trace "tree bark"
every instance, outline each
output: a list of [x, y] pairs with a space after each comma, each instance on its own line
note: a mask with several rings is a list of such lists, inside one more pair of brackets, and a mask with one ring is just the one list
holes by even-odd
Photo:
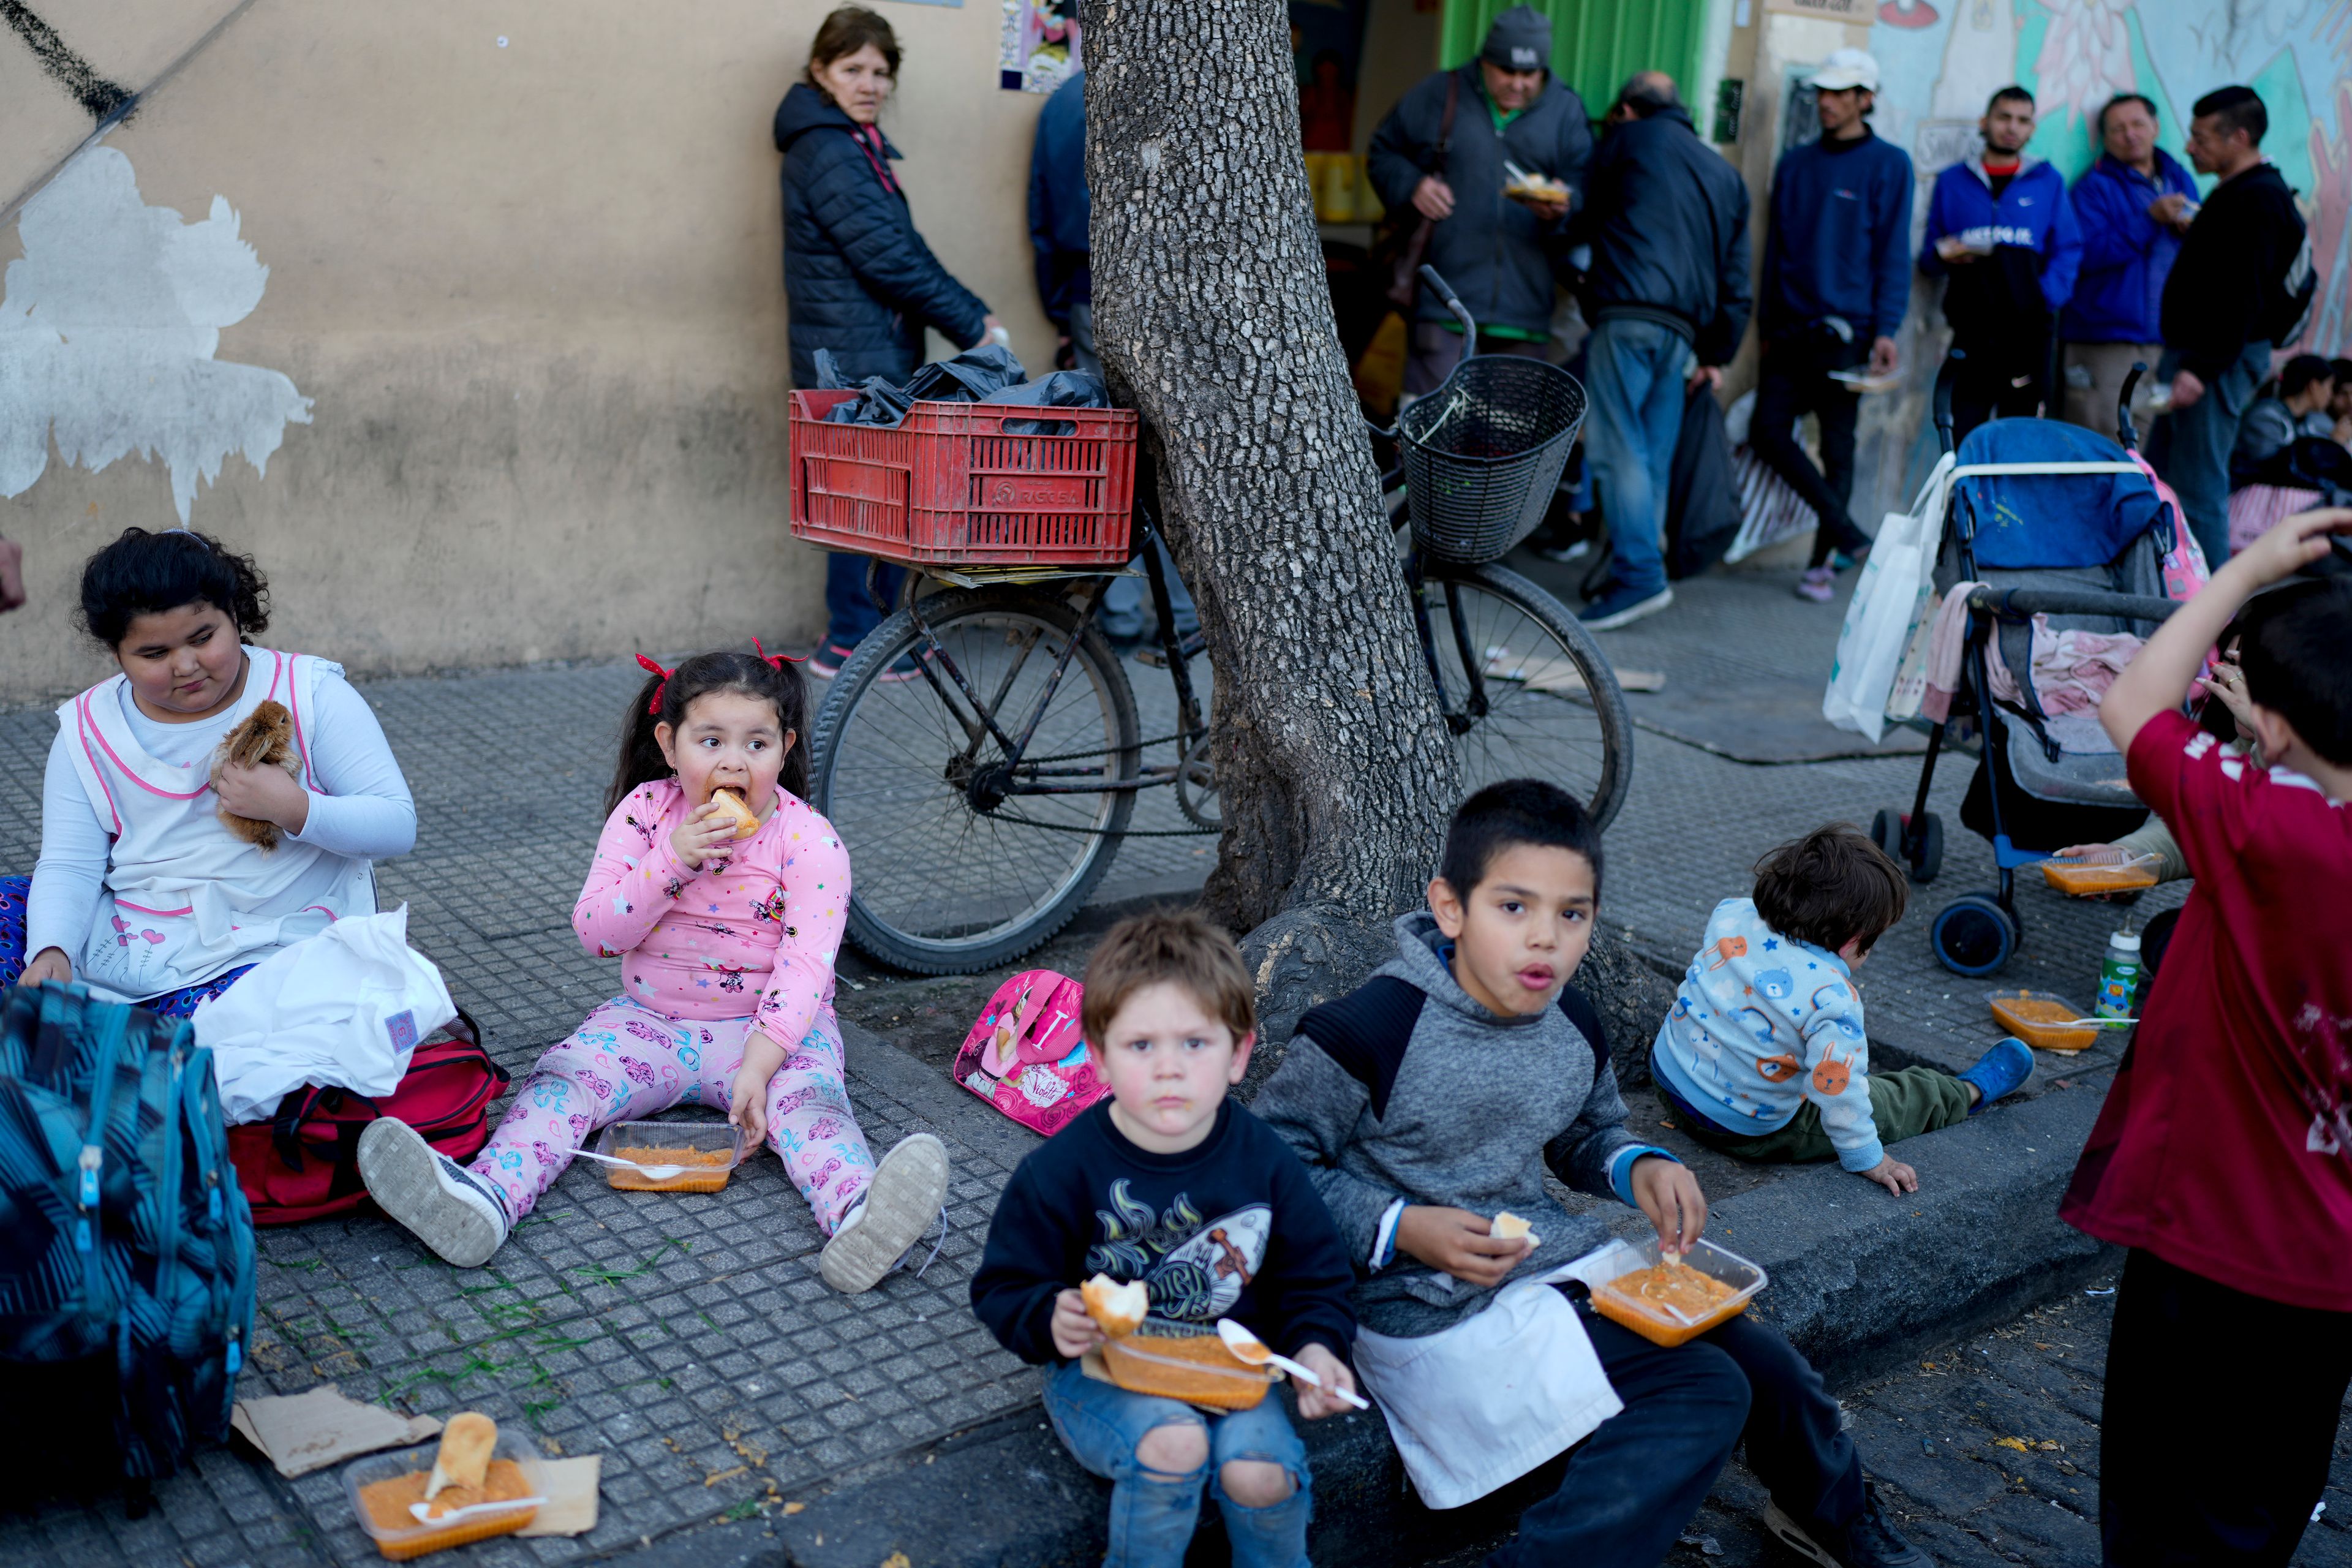
[[1216, 681], [1213, 728], [1225, 832], [1203, 900], [1213, 915], [1248, 935], [1269, 1037], [1279, 1041], [1306, 1004], [1349, 987], [1391, 949], [1389, 917], [1420, 905], [1459, 785], [1458, 766], [1424, 668], [1371, 455], [1336, 331], [1302, 158], [1286, 10], [1281, 0], [1083, 0], [1096, 341], [1117, 401], [1138, 408], [1158, 481], [1158, 516], [1197, 604]]

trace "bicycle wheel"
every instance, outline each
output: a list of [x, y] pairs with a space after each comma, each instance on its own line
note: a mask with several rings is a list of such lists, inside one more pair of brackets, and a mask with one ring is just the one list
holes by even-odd
[[[896, 612], [863, 641], [835, 679], [813, 727], [811, 803], [834, 824], [856, 867], [847, 936], [862, 952], [889, 965], [921, 973], [974, 973], [1002, 964], [1044, 943], [1072, 919], [1110, 865], [1134, 807], [1133, 790], [1086, 790], [1088, 781], [1133, 779], [1139, 772], [1141, 737], [1131, 687], [1107, 642], [1062, 599], [1031, 593], [951, 591], [923, 599], [924, 619], [972, 691], [992, 706], [996, 730], [1015, 742], [1035, 722], [1019, 768], [1005, 768], [1006, 747], [939, 666], [918, 667], [928, 647], [908, 609]], [[1077, 642], [1057, 687], [1046, 689], [1058, 658], [1075, 637]], [[1039, 784], [1071, 788], [1070, 794], [1019, 794]]]
[[[1622, 805], [1632, 771], [1633, 730], [1621, 689], [1607, 658], [1566, 607], [1529, 580], [1496, 564], [1470, 567], [1427, 566], [1422, 591], [1428, 650], [1433, 657], [1443, 706], [1459, 748], [1466, 791], [1508, 778], [1533, 777], [1557, 784], [1584, 802], [1598, 826], [1605, 827]], [[1474, 698], [1463, 648], [1478, 663], [1484, 712]]]

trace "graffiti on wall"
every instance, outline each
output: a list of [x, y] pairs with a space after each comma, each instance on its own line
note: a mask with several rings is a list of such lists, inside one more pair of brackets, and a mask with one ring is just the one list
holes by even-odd
[[2042, 122], [2029, 151], [2057, 164], [2072, 180], [2095, 158], [2097, 111], [2118, 92], [2140, 92], [2158, 105], [2163, 146], [2181, 158], [2189, 108], [2205, 92], [2233, 82], [2252, 86], [2266, 100], [2272, 129], [2263, 148], [2304, 204], [2324, 285], [2303, 346], [2335, 354], [2352, 345], [2352, 0], [1883, 0], [1870, 39], [1885, 81], [1876, 117], [1879, 132], [1911, 152], [1920, 171], [1923, 205], [1929, 174], [1975, 148], [1974, 125], [1992, 90], [2014, 81], [2035, 92]]
[[310, 424], [311, 401], [278, 371], [215, 359], [221, 330], [247, 318], [262, 299], [269, 270], [239, 235], [239, 218], [223, 196], [214, 196], [207, 217], [189, 224], [174, 210], [143, 204], [129, 157], [102, 144], [76, 154], [19, 212], [20, 255], [0, 278], [0, 498], [27, 490], [46, 470], [52, 436], [62, 461], [97, 471], [129, 455], [161, 458], [168, 471], [178, 518], [187, 523], [199, 482], [213, 483], [231, 453], [263, 469], [290, 423]]

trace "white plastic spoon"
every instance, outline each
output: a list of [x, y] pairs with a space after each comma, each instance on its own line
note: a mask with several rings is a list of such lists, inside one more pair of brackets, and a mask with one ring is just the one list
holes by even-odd
[[575, 1157], [587, 1159], [608, 1165], [633, 1171], [650, 1181], [660, 1182], [686, 1173], [689, 1169], [708, 1170], [713, 1167], [690, 1167], [679, 1164], [646, 1165], [619, 1157], [606, 1155], [582, 1149], [575, 1152]]
[[[1229, 1352], [1244, 1363], [1255, 1366], [1271, 1363], [1298, 1379], [1319, 1388], [1326, 1387], [1322, 1377], [1303, 1364], [1276, 1353], [1244, 1326], [1230, 1319], [1220, 1319], [1216, 1331]], [[1326, 1390], [1359, 1409], [1370, 1410], [1369, 1403], [1347, 1389], [1332, 1387]]]

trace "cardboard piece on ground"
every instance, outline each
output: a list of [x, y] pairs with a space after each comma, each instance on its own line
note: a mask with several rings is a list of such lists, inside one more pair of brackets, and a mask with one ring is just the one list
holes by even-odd
[[405, 1416], [378, 1405], [360, 1404], [341, 1395], [334, 1384], [326, 1384], [294, 1396], [265, 1396], [237, 1401], [232, 1411], [232, 1426], [289, 1479], [303, 1476], [351, 1458], [426, 1440], [441, 1431], [442, 1421], [430, 1415]]
[[531, 1523], [517, 1533], [526, 1537], [574, 1536], [593, 1530], [598, 1521], [601, 1454], [577, 1458], [540, 1460], [544, 1499]]
[[[1505, 649], [1490, 650], [1483, 675], [1526, 685], [1529, 689], [1570, 695], [1584, 691], [1582, 674], [1568, 658], [1558, 656], [1518, 657]], [[1663, 672], [1619, 668], [1614, 671], [1620, 689], [1628, 692], [1663, 690], [1666, 681]]]

